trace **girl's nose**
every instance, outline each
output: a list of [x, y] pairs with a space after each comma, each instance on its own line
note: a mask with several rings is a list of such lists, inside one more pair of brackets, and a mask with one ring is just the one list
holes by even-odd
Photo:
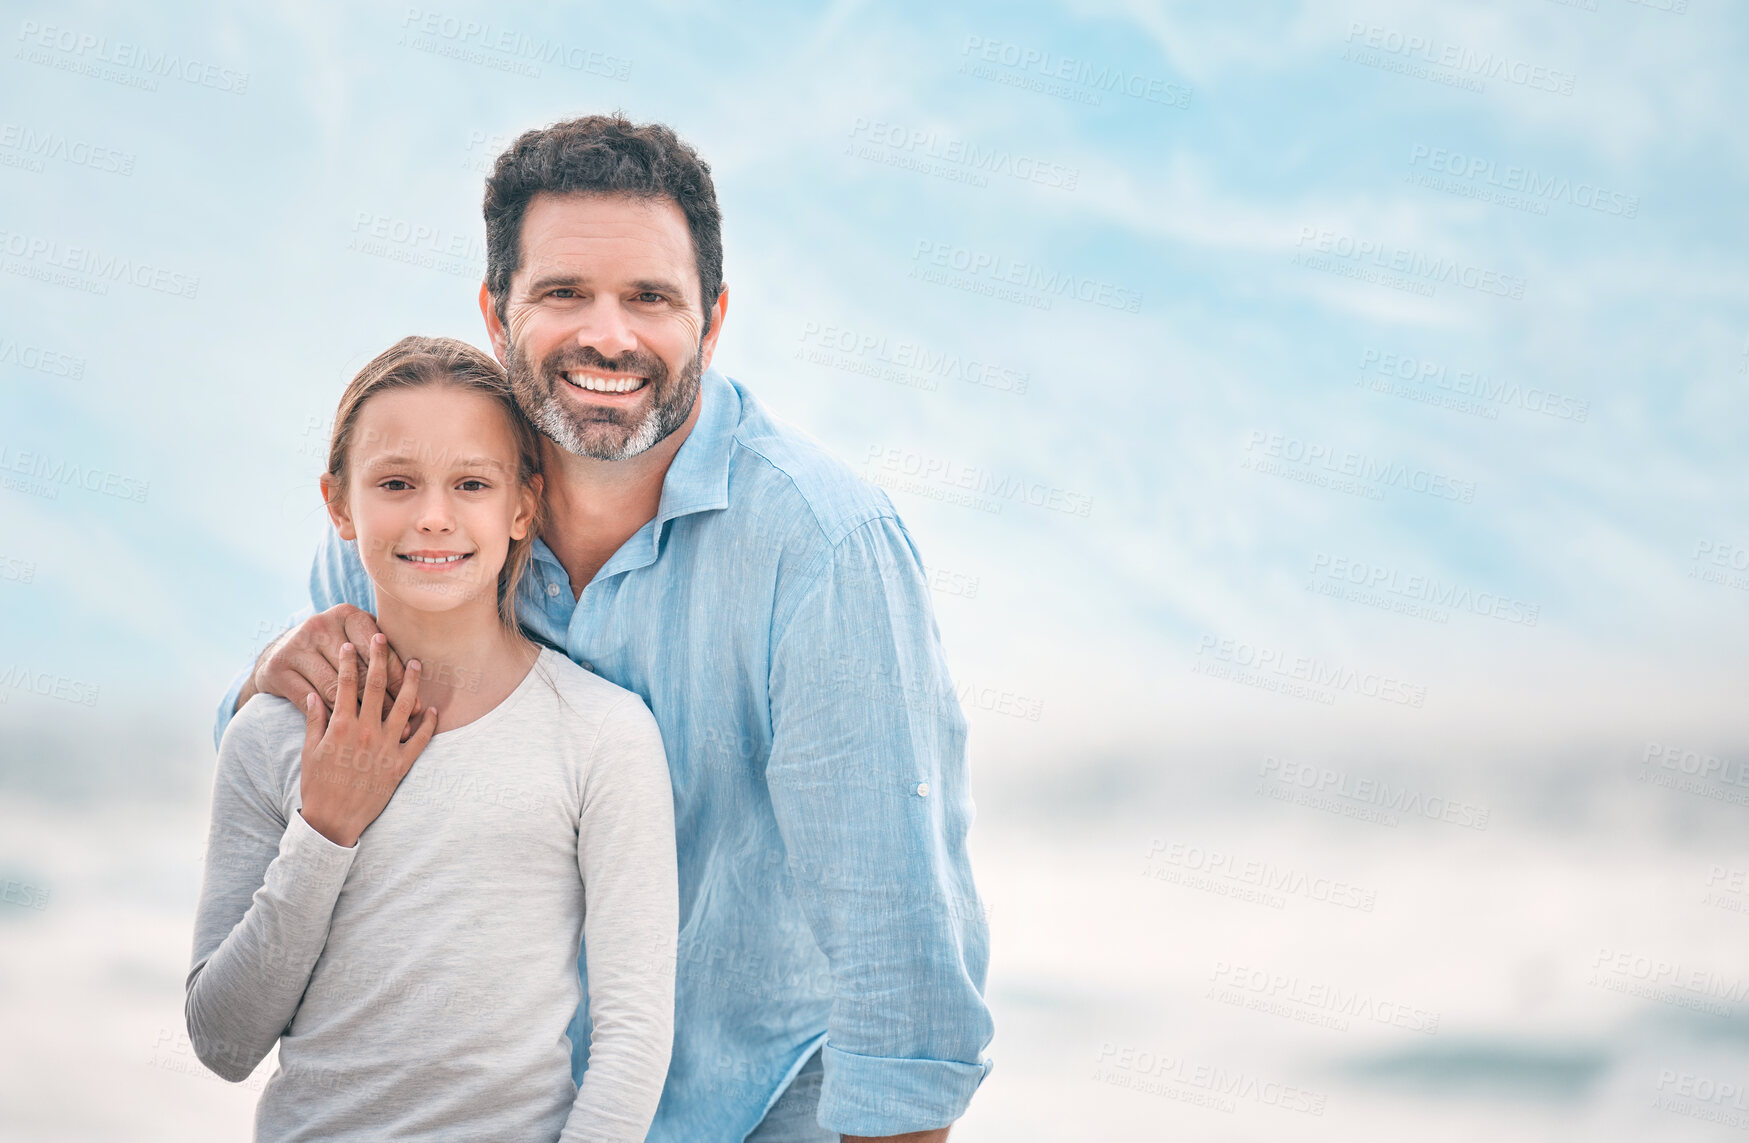
[[454, 516], [450, 511], [446, 498], [440, 495], [427, 496], [422, 503], [418, 526], [422, 533], [439, 534], [454, 531]]

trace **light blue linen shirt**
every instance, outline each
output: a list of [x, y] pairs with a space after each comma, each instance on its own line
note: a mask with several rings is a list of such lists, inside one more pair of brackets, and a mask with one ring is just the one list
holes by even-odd
[[[674, 1053], [650, 1141], [742, 1140], [816, 1048], [824, 1047], [820, 1124], [841, 1133], [878, 1136], [937, 1127], [959, 1118], [992, 1065], [983, 1053], [994, 1031], [984, 999], [989, 934], [964, 843], [973, 812], [965, 755], [966, 723], [942, 654], [920, 557], [888, 498], [799, 430], [774, 418], [739, 384], [712, 369], [702, 377], [700, 415], [665, 476], [658, 512], [607, 561], [577, 599], [554, 553], [538, 538], [517, 601], [523, 626], [586, 668], [642, 697], [659, 723], [672, 777], [679, 860], [680, 928]], [[374, 612], [374, 590], [352, 545], [330, 529], [313, 560], [310, 613], [345, 602]], [[587, 1060], [587, 1000], [572, 1027], [574, 1072], [580, 1076]], [[222, 735], [244, 675], [222, 701], [214, 741]]]

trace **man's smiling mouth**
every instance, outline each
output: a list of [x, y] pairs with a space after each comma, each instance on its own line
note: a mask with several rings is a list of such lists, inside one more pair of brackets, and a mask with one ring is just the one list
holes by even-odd
[[647, 385], [647, 377], [611, 377], [579, 370], [561, 372], [564, 380], [573, 387], [592, 393], [621, 394], [635, 392]]

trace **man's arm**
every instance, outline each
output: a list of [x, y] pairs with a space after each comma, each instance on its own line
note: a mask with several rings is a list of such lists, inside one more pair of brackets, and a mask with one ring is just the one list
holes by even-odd
[[254, 660], [234, 677], [221, 700], [217, 711], [214, 732], [215, 749], [221, 743], [223, 734], [231, 719], [258, 690], [254, 685], [255, 674], [262, 660], [279, 640], [314, 613], [307, 605], [282, 623], [282, 630]]
[[889, 517], [872, 520], [843, 538], [776, 603], [770, 685], [773, 743], [766, 774], [798, 901], [834, 975], [834, 998], [828, 1024], [819, 1123], [847, 1137], [938, 1140], [963, 1111], [991, 1065], [981, 1056], [994, 1031], [983, 996], [989, 936], [964, 845], [972, 813], [965, 759], [966, 725], [946, 669], [919, 559], [899, 521]]

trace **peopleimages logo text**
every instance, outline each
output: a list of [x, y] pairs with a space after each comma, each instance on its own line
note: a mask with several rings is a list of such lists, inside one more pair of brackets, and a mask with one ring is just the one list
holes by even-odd
[[1419, 709], [1425, 705], [1426, 686], [1376, 672], [1362, 671], [1308, 656], [1290, 656], [1277, 649], [1262, 647], [1240, 640], [1203, 635], [1198, 639], [1197, 654], [1215, 662], [1232, 664], [1249, 671], [1268, 672], [1332, 691], [1343, 691]]
[[105, 65], [118, 69], [124, 74], [130, 71], [141, 73], [137, 78], [146, 80], [150, 77], [176, 79], [192, 84], [234, 94], [246, 94], [250, 73], [186, 57], [174, 51], [156, 51], [146, 46], [28, 20], [23, 20], [16, 38], [28, 47], [58, 52], [88, 65]]
[[1480, 292], [1520, 300], [1524, 297], [1525, 279], [1442, 256], [1431, 256], [1412, 249], [1355, 237], [1324, 228], [1302, 226], [1295, 246], [1358, 263], [1370, 263], [1382, 269], [1435, 283], [1451, 283]]
[[[849, 133], [850, 138], [884, 148], [894, 153], [915, 156], [961, 166], [984, 175], [995, 175], [1067, 190], [1076, 189], [1080, 169], [998, 147], [981, 147], [973, 142], [940, 133], [857, 116]], [[863, 157], [882, 157], [877, 153]]]
[[811, 348], [835, 352], [917, 374], [929, 379], [945, 378], [1018, 395], [1026, 394], [1031, 378], [1030, 373], [1007, 365], [985, 362], [951, 351], [935, 351], [917, 342], [900, 339], [890, 339], [885, 335], [841, 325], [807, 321], [797, 340]]
[[0, 441], [0, 474], [19, 474], [31, 481], [50, 498], [55, 498], [59, 485], [74, 486], [93, 492], [142, 503], [146, 502], [150, 483], [102, 468], [81, 464], [38, 451], [22, 450]]
[[1090, 92], [1109, 92], [1181, 109], [1189, 108], [1192, 93], [1189, 87], [1107, 65], [1097, 65], [1087, 60], [1064, 56], [1040, 49], [968, 34], [960, 52], [968, 61], [1000, 66], [1022, 74], [1034, 73], [1043, 80], [1054, 80], [1086, 88]]
[[1478, 181], [1537, 199], [1559, 202], [1629, 219], [1636, 217], [1640, 196], [1611, 190], [1586, 181], [1576, 182], [1563, 176], [1546, 175], [1529, 168], [1513, 165], [1502, 166], [1494, 160], [1453, 150], [1416, 143], [1411, 146], [1410, 164], [1455, 177]]
[[1351, 22], [1346, 42], [1390, 55], [1396, 55], [1477, 78], [1500, 80], [1531, 89], [1572, 96], [1576, 78], [1573, 74], [1494, 51], [1486, 51], [1451, 42], [1440, 43], [1421, 35], [1381, 26]]
[[1588, 421], [1589, 404], [1587, 400], [1559, 394], [1548, 388], [1499, 379], [1475, 370], [1452, 369], [1442, 362], [1367, 347], [1362, 350], [1360, 365], [1362, 371], [1447, 391], [1453, 394], [1576, 422]]
[[0, 253], [45, 267], [51, 267], [83, 278], [93, 292], [107, 293], [107, 282], [118, 282], [189, 299], [197, 298], [200, 281], [198, 277], [87, 247], [63, 244], [57, 240], [0, 229]]
[[1307, 467], [1322, 467], [1332, 472], [1383, 487], [1393, 487], [1468, 504], [1473, 502], [1476, 489], [1473, 482], [1422, 468], [1412, 468], [1399, 462], [1389, 462], [1351, 451], [1338, 451], [1327, 445], [1281, 434], [1252, 429], [1246, 443], [1246, 452]]
[[1132, 313], [1139, 313], [1142, 294], [1121, 285], [1067, 272], [1046, 269], [1034, 263], [1018, 261], [1003, 256], [925, 238], [916, 240], [912, 261], [959, 272], [974, 280], [984, 279], [1033, 291], [1045, 297], [1066, 296], [1088, 303]]
[[41, 160], [53, 159], [101, 172], [126, 176], [132, 174], [136, 158], [134, 154], [95, 144], [86, 140], [51, 131], [40, 131], [29, 126], [8, 122], [0, 125], [0, 150], [12, 151], [36, 170], [41, 170]]
[[907, 449], [870, 445], [864, 460], [865, 469], [913, 478], [924, 484], [937, 484], [1001, 501], [1017, 501], [1036, 507], [1082, 517], [1090, 516], [1091, 498], [1087, 495], [1059, 488], [1041, 481], [999, 474], [981, 466], [969, 465], [947, 458], [928, 455]]
[[1479, 591], [1432, 576], [1400, 573], [1397, 568], [1376, 562], [1318, 551], [1312, 558], [1310, 572], [1315, 582], [1320, 575], [1331, 581], [1399, 597], [1407, 601], [1476, 614], [1530, 627], [1536, 626], [1540, 616], [1540, 604], [1529, 603], [1497, 592]]
[[[1398, 823], [1393, 813], [1420, 817], [1478, 831], [1486, 830], [1491, 816], [1490, 807], [1436, 794], [1427, 794], [1404, 785], [1393, 785], [1389, 780], [1357, 775], [1349, 771], [1266, 755], [1260, 763], [1259, 780], [1313, 795], [1340, 799], [1357, 806], [1371, 807], [1385, 812], [1370, 818], [1392, 827]], [[1258, 793], [1270, 792], [1270, 788], [1260, 786]]]
[[[631, 61], [600, 50], [562, 42], [545, 35], [535, 36], [505, 26], [409, 7], [402, 21], [403, 35], [408, 32], [495, 54], [507, 60], [537, 64], [549, 64], [618, 80], [628, 79]], [[411, 46], [427, 51], [431, 45], [415, 42]]]

